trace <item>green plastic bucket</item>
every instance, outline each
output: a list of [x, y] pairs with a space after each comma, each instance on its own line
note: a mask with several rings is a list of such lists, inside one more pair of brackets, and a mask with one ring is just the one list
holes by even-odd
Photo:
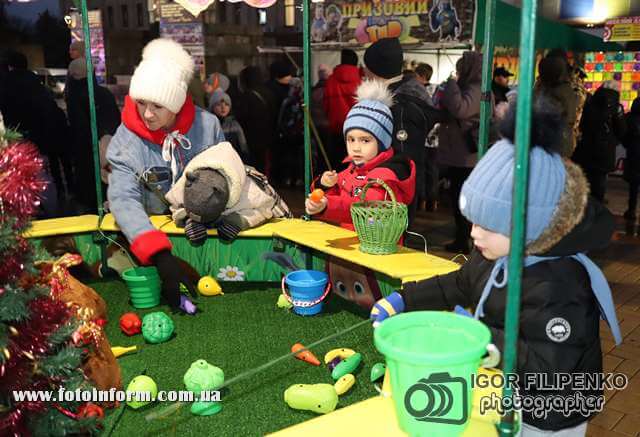
[[[499, 363], [499, 352], [490, 342], [491, 335], [489, 329], [482, 323], [472, 318], [447, 312], [423, 311], [400, 314], [386, 320], [374, 330], [374, 342], [376, 347], [386, 358], [391, 380], [391, 388], [399, 426], [411, 436], [457, 436], [463, 432], [471, 415], [472, 401], [472, 388], [471, 381], [479, 366], [493, 367]], [[488, 350], [491, 354], [483, 363], [483, 357]]]
[[136, 267], [123, 272], [122, 277], [129, 288], [131, 303], [135, 308], [141, 309], [154, 307], [160, 304], [160, 300], [161, 280], [155, 267]]

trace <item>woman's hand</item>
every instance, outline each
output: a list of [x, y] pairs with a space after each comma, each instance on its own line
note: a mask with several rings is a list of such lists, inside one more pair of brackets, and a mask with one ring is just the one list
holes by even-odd
[[320, 201], [316, 202], [308, 198], [306, 199], [305, 204], [305, 209], [306, 213], [310, 215], [314, 215], [322, 212], [326, 208], [328, 201], [325, 195]]
[[334, 170], [330, 170], [332, 171], [325, 171], [322, 176], [320, 180], [321, 184], [322, 185], [327, 188], [331, 188], [332, 187], [336, 184], [338, 180], [338, 176], [336, 171]]
[[178, 261], [169, 250], [163, 250], [153, 255], [152, 259], [157, 268], [160, 277], [162, 282], [162, 293], [168, 304], [174, 309], [179, 309], [191, 313], [185, 306], [185, 297], [183, 298], [180, 288], [180, 284], [184, 285], [193, 298], [197, 296], [194, 286]]

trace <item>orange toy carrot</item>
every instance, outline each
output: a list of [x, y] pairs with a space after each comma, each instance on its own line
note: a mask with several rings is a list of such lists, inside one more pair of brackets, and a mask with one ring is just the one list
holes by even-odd
[[318, 188], [318, 189], [313, 190], [309, 196], [310, 200], [317, 203], [321, 201], [325, 194], [323, 190]]
[[[318, 366], [320, 365], [320, 362], [311, 351], [307, 350], [302, 351], [294, 356], [299, 359], [313, 365]], [[295, 343], [291, 348], [291, 351], [294, 353], [305, 348], [306, 347], [299, 343]]]

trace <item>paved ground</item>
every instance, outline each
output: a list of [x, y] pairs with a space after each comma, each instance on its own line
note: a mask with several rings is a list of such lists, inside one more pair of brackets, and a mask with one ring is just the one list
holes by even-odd
[[[627, 193], [626, 183], [619, 179], [614, 178], [609, 180], [607, 198], [608, 206], [616, 217], [617, 231], [610, 246], [602, 252], [591, 254], [593, 259], [602, 267], [611, 286], [624, 339], [622, 344], [616, 347], [608, 329], [603, 323], [601, 327], [603, 358], [605, 372], [623, 372], [629, 377], [629, 384], [625, 390], [618, 392], [607, 392], [604, 411], [592, 420], [586, 435], [595, 437], [640, 436], [640, 236], [634, 235], [622, 219], [622, 215], [626, 209]], [[444, 245], [452, 240], [453, 232], [453, 221], [447, 204], [442, 204], [437, 212], [419, 212], [415, 222], [415, 230], [426, 237], [428, 252], [450, 259], [457, 255], [444, 251]], [[302, 188], [295, 190], [280, 190], [298, 217], [302, 213], [301, 206], [303, 202]], [[411, 237], [406, 244], [418, 250], [425, 250], [425, 243], [418, 237]], [[459, 255], [455, 261], [465, 261]]]

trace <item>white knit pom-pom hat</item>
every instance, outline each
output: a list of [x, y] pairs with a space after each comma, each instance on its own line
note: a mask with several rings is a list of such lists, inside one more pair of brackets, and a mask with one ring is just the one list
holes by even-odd
[[135, 100], [147, 100], [164, 107], [174, 113], [178, 113], [186, 100], [188, 86], [192, 78], [195, 66], [193, 60], [187, 51], [178, 43], [172, 40], [164, 38], [158, 38], [147, 44], [142, 52], [142, 60], [135, 70], [130, 84], [129, 95]]

